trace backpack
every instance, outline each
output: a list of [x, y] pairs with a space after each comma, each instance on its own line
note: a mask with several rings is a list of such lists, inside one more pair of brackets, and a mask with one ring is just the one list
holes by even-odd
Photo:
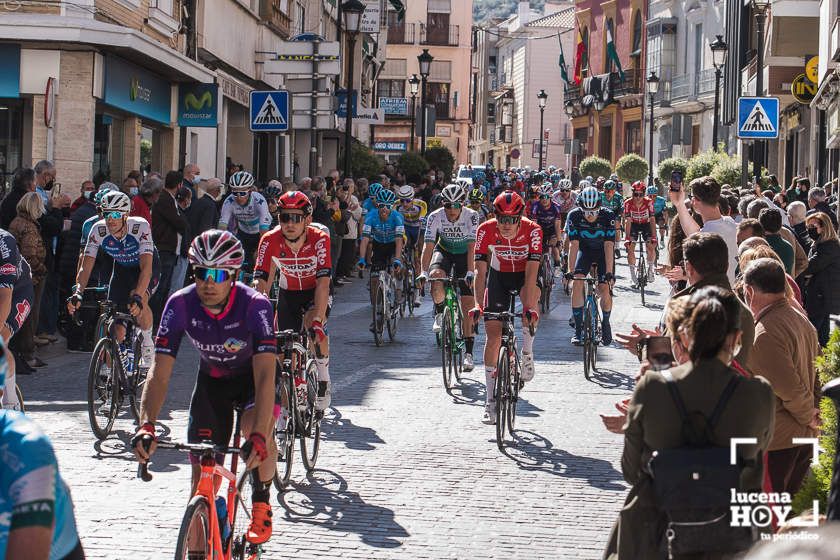
[[730, 522], [730, 489], [739, 489], [742, 464], [730, 464], [730, 447], [718, 447], [712, 444], [714, 430], [722, 413], [741, 380], [741, 376], [734, 376], [724, 389], [710, 417], [698, 411], [688, 412], [670, 371], [661, 372], [681, 417], [683, 438], [686, 444], [681, 447], [655, 451], [648, 464], [657, 506], [668, 517], [664, 536], [669, 560], [676, 555], [703, 553], [733, 553], [748, 549], [757, 539], [756, 528], [731, 527]]

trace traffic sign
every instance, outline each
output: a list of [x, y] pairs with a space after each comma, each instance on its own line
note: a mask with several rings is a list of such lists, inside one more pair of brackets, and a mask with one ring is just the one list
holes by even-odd
[[[538, 159], [540, 154], [540, 143], [539, 139], [534, 139], [532, 142], [532, 158]], [[545, 139], [543, 142], [542, 150], [543, 160], [547, 159], [548, 155], [548, 143]]]
[[289, 95], [287, 91], [271, 90], [273, 91], [250, 91], [250, 130], [256, 132], [286, 132], [289, 127]]
[[816, 83], [811, 82], [804, 73], [798, 75], [793, 81], [791, 85], [791, 93], [798, 102], [802, 104], [810, 104], [816, 95], [817, 89], [818, 89]]
[[738, 137], [744, 139], [774, 139], [778, 137], [779, 125], [779, 98], [765, 97], [740, 97], [738, 105]]

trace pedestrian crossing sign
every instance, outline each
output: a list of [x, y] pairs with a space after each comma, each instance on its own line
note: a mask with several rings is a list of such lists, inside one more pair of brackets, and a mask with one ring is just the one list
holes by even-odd
[[779, 132], [779, 98], [767, 97], [740, 97], [738, 105], [738, 137], [742, 139], [777, 139]]
[[283, 132], [289, 130], [289, 95], [287, 91], [250, 91], [250, 130], [256, 132]]

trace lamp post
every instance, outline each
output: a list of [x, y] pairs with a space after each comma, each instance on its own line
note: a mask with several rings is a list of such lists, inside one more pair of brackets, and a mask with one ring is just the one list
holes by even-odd
[[720, 100], [720, 92], [722, 73], [722, 69], [726, 62], [728, 51], [728, 45], [723, 39], [722, 35], [717, 35], [715, 40], [710, 45], [715, 73], [715, 92], [714, 109], [713, 138], [712, 147], [714, 152], [718, 150], [718, 143]]
[[359, 32], [362, 14], [365, 10], [365, 5], [359, 0], [347, 0], [341, 6], [343, 18], [343, 30], [347, 35], [347, 47], [348, 69], [346, 93], [345, 149], [344, 172], [344, 178], [351, 177], [351, 153], [353, 108], [352, 104], [354, 81], [354, 66], [356, 38]]
[[[574, 142], [575, 142], [574, 138], [569, 140], [570, 170], [575, 166], [575, 161], [576, 151]], [[575, 113], [575, 107], [573, 101], [567, 101], [564, 105], [564, 110], [565, 114], [569, 117], [570, 123]]]
[[422, 53], [418, 57], [419, 68], [421, 79], [421, 154], [424, 158], [426, 154], [427, 119], [426, 110], [427, 79], [430, 73], [431, 64], [434, 58], [427, 49], [423, 49]]
[[649, 97], [650, 112], [649, 133], [649, 168], [648, 185], [653, 185], [653, 156], [654, 134], [654, 97], [658, 92], [660, 79], [653, 70], [647, 78], [647, 90]]
[[416, 103], [416, 98], [418, 91], [420, 80], [416, 74], [413, 74], [408, 81], [412, 98], [411, 111], [411, 128], [409, 136], [410, 140], [410, 151], [414, 152], [415, 148], [414, 136], [415, 138], [415, 125]]
[[541, 89], [537, 95], [540, 112], [539, 147], [538, 171], [542, 171], [544, 162], [543, 154], [544, 144], [544, 112], [548, 96], [544, 89]]
[[[763, 97], [764, 92], [763, 77], [764, 55], [765, 30], [766, 14], [772, 0], [752, 0], [753, 9], [756, 22], [757, 42], [756, 49], [757, 53], [756, 76], [756, 97]], [[764, 147], [764, 141], [756, 140], [754, 144], [754, 171], [754, 176], [757, 185], [760, 181], [761, 169], [763, 165]]]

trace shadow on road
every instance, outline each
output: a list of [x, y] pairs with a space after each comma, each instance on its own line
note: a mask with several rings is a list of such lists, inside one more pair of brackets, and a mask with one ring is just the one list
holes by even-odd
[[484, 383], [462, 376], [460, 384], [453, 381], [453, 389], [450, 394], [452, 398], [453, 403], [458, 404], [462, 404], [476, 406], [484, 406], [486, 398], [486, 393]]
[[325, 418], [322, 424], [322, 436], [325, 441], [339, 441], [344, 443], [347, 448], [357, 450], [371, 450], [375, 449], [377, 445], [385, 443], [373, 428], [356, 425], [349, 418], [345, 418], [337, 409], [331, 408], [333, 414]]
[[359, 493], [349, 490], [347, 481], [333, 471], [316, 469], [302, 481], [294, 484], [284, 493], [278, 496], [279, 502], [285, 511], [284, 519], [290, 522], [308, 524], [333, 531], [344, 531], [357, 534], [365, 544], [378, 548], [397, 548], [403, 545], [403, 540], [410, 535], [395, 519], [394, 511], [385, 507], [366, 503]]
[[520, 469], [531, 471], [539, 471], [567, 478], [577, 478], [586, 480], [591, 486], [604, 490], [622, 491], [626, 489], [621, 475], [608, 461], [582, 456], [574, 455], [564, 450], [555, 448], [552, 442], [545, 437], [528, 430], [516, 430], [514, 434], [514, 445], [506, 447], [504, 454], [518, 464]]
[[632, 392], [635, 387], [635, 380], [634, 375], [630, 375], [606, 368], [599, 368], [591, 373], [590, 381], [606, 389], [623, 389]]

